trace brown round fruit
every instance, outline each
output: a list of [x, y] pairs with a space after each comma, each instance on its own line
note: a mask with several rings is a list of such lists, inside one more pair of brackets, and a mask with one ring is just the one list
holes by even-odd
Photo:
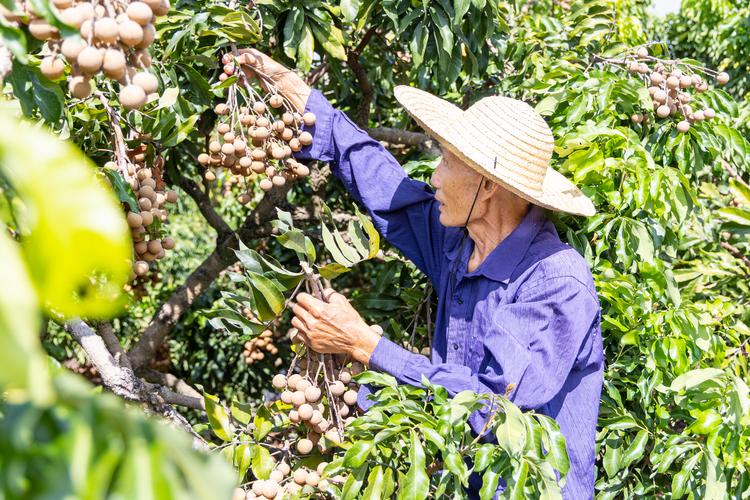
[[119, 27], [115, 19], [108, 17], [102, 17], [94, 22], [94, 36], [100, 41], [106, 44], [111, 44], [116, 42], [119, 34]]
[[141, 25], [129, 19], [119, 24], [119, 37], [121, 42], [127, 46], [134, 47], [142, 42], [144, 38], [144, 33]]
[[135, 45], [135, 48], [140, 49], [145, 49], [151, 46], [155, 39], [156, 35], [156, 31], [154, 25], [148, 22], [143, 28], [143, 40], [139, 43]]
[[721, 85], [725, 85], [729, 82], [730, 78], [729, 74], [725, 72], [720, 72], [716, 77], [717, 82]]
[[253, 105], [253, 110], [256, 114], [261, 115], [266, 112], [266, 106], [263, 102], [259, 101], [256, 101]]
[[83, 72], [89, 74], [95, 74], [102, 67], [103, 59], [103, 53], [98, 48], [92, 47], [86, 47], [78, 54], [77, 61], [78, 65]]
[[296, 470], [295, 470], [293, 474], [293, 478], [294, 482], [300, 485], [304, 485], [306, 482], [307, 477], [308, 473], [305, 469], [300, 468]]
[[133, 212], [129, 212], [127, 215], [127, 222], [130, 228], [135, 228], [139, 227], [143, 224], [143, 220], [140, 214]]
[[314, 445], [309, 439], [303, 438], [297, 442], [296, 448], [298, 452], [303, 455], [309, 454], [312, 450]]
[[273, 377], [272, 382], [273, 386], [278, 389], [280, 390], [286, 387], [287, 381], [286, 377], [282, 374], [278, 374]]
[[122, 88], [118, 96], [119, 101], [125, 109], [130, 110], [139, 108], [145, 104], [147, 99], [146, 94], [143, 88], [137, 85], [131, 84]]
[[140, 260], [135, 262], [133, 270], [137, 276], [141, 276], [145, 275], [148, 271], [149, 270], [149, 266], [148, 262]]
[[658, 117], [663, 118], [669, 116], [670, 112], [670, 107], [666, 105], [662, 105], [657, 108], [657, 109], [656, 113]]
[[716, 115], [715, 111], [711, 108], [705, 108], [703, 111], [703, 112], [705, 119], [711, 119], [715, 117]]
[[142, 26], [144, 26], [150, 23], [153, 17], [153, 12], [147, 4], [141, 1], [134, 1], [128, 6], [126, 13], [129, 19], [137, 23]]
[[677, 128], [678, 132], [683, 133], [687, 132], [690, 128], [690, 122], [686, 120], [682, 120], [684, 121], [680, 121], [677, 125]]
[[71, 77], [68, 85], [69, 91], [73, 97], [81, 99], [88, 97], [91, 93], [91, 86], [88, 78], [82, 75], [80, 75]]
[[42, 40], [48, 40], [54, 38], [58, 38], [59, 32], [56, 28], [52, 26], [42, 19], [34, 19], [29, 23], [28, 27], [29, 31], [33, 37]]
[[259, 187], [264, 191], [268, 191], [273, 187], [273, 183], [270, 179], [264, 178], [266, 179], [262, 179], [259, 183]]
[[40, 66], [40, 70], [48, 79], [55, 80], [59, 78], [64, 75], [65, 65], [63, 61], [58, 58], [54, 56], [47, 56], [41, 61]]

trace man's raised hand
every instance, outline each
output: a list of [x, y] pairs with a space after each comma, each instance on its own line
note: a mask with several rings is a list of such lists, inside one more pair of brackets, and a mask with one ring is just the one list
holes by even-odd
[[271, 82], [282, 95], [287, 98], [299, 113], [303, 113], [311, 90], [302, 78], [293, 71], [262, 52], [252, 48], [240, 49], [238, 59], [244, 74], [249, 80], [257, 77], [266, 92], [270, 90], [269, 82]]

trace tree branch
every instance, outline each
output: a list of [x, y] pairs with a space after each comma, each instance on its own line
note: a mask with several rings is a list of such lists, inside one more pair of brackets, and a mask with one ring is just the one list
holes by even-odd
[[100, 375], [104, 386], [118, 396], [129, 401], [144, 403], [152, 410], [169, 418], [183, 426], [183, 422], [176, 417], [174, 409], [168, 406], [168, 402], [196, 409], [204, 409], [203, 400], [175, 393], [165, 387], [147, 383], [137, 377], [130, 367], [120, 365], [111, 354], [104, 340], [88, 325], [80, 319], [74, 319], [63, 324], [65, 330], [70, 333], [83, 349], [89, 360], [96, 369]]
[[375, 32], [377, 26], [372, 26], [366, 33], [355, 49], [346, 49], [347, 60], [347, 64], [354, 74], [358, 83], [358, 85], [362, 93], [362, 99], [355, 118], [355, 122], [361, 127], [366, 128], [369, 122], [370, 110], [374, 90], [369, 81], [367, 73], [359, 60], [360, 55]]
[[116, 363], [120, 366], [124, 366], [132, 369], [131, 365], [126, 353], [113, 331], [111, 323], [107, 322], [99, 322], [95, 324], [97, 332], [104, 342], [108, 350], [112, 355]]
[[174, 169], [170, 174], [171, 179], [196, 202], [199, 210], [209, 225], [215, 229], [218, 235], [217, 239], [222, 239], [227, 237], [233, 230], [214, 209], [210, 197], [203, 191], [202, 191], [196, 182]]
[[727, 242], [721, 242], [720, 246], [726, 250], [734, 257], [742, 261], [750, 270], [750, 259], [741, 252], [741, 250]]
[[379, 127], [366, 130], [372, 139], [396, 145], [398, 144], [415, 147], [428, 154], [435, 155], [440, 155], [440, 151], [433, 139], [424, 133], [408, 131], [389, 127]]

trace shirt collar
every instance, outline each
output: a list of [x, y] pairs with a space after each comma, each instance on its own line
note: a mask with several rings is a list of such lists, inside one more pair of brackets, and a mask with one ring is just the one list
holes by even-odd
[[[482, 275], [493, 280], [506, 283], [510, 280], [513, 272], [526, 254], [531, 243], [547, 220], [544, 209], [530, 203], [530, 208], [519, 225], [493, 250], [476, 270], [464, 276], [469, 277]], [[462, 269], [466, 270], [466, 264], [473, 248], [473, 242], [469, 241], [466, 247], [470, 251], [465, 251], [461, 258]], [[461, 246], [460, 241], [445, 254], [450, 261], [455, 260]]]

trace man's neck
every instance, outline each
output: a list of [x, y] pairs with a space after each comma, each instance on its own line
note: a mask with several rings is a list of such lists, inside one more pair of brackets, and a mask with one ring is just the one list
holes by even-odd
[[527, 213], [529, 207], [529, 203], [519, 203], [514, 206], [510, 206], [499, 201], [492, 200], [487, 206], [482, 216], [470, 221], [467, 225], [467, 231], [474, 244], [474, 249], [469, 259], [467, 268], [468, 272], [473, 272], [501, 242], [510, 235], [521, 222]]

